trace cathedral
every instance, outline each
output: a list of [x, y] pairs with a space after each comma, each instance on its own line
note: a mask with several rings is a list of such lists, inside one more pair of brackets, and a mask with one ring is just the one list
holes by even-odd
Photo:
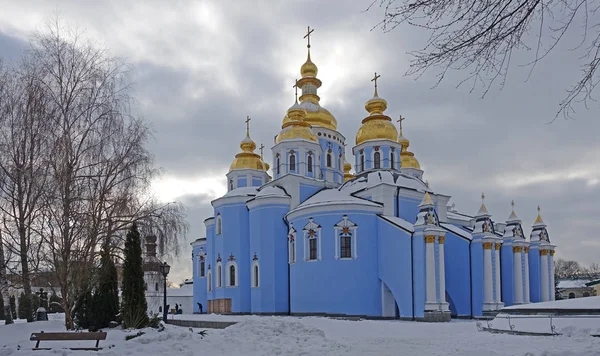
[[495, 315], [503, 306], [554, 300], [553, 258], [555, 250], [539, 211], [528, 240], [514, 207], [506, 222], [491, 217], [486, 208], [483, 193], [481, 207], [475, 215], [457, 211], [449, 202], [450, 196], [432, 190], [423, 178], [424, 172], [403, 134], [401, 116], [398, 129], [386, 112], [388, 104], [377, 92], [377, 74], [373, 77], [374, 95], [365, 104], [366, 114], [356, 135], [351, 158], [346, 157], [346, 141], [333, 114], [320, 105], [318, 69], [311, 59], [309, 27], [307, 60], [300, 69], [301, 78], [296, 83], [296, 102], [288, 109], [272, 147], [272, 166], [265, 162], [250, 134], [250, 117], [246, 121], [246, 134], [227, 174], [227, 193], [212, 202], [214, 214], [205, 220], [206, 236], [193, 242], [193, 280], [195, 313], [201, 305], [210, 313], [355, 316], [371, 318], [399, 318], [409, 320], [448, 321], [452, 318], [474, 318]]

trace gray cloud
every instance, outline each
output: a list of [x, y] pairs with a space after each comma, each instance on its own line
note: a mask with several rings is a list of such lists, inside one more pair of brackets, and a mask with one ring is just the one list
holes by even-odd
[[[31, 31], [58, 8], [66, 22], [75, 22], [91, 36], [107, 46], [114, 55], [125, 57], [133, 66], [134, 93], [138, 102], [135, 110], [150, 121], [156, 134], [150, 146], [168, 176], [191, 181], [200, 177], [219, 177], [224, 185], [226, 173], [244, 135], [244, 117], [253, 117], [251, 133], [254, 140], [270, 148], [286, 110], [293, 102], [293, 81], [306, 57], [305, 42], [302, 38], [308, 24], [316, 29], [312, 41], [312, 59], [318, 66], [323, 85], [319, 92], [323, 104], [337, 117], [339, 129], [347, 138], [349, 156], [359, 124], [366, 114], [363, 103], [372, 96], [373, 88], [369, 80], [375, 70], [381, 74], [380, 95], [388, 100], [388, 114], [393, 117], [406, 116], [404, 131], [434, 190], [453, 196], [458, 209], [473, 214], [479, 209], [481, 191], [487, 194], [486, 205], [497, 221], [503, 221], [510, 214], [510, 200], [515, 199], [518, 214], [527, 228], [535, 218], [537, 204], [541, 205], [543, 218], [548, 223], [552, 241], [558, 245], [558, 257], [578, 260], [584, 263], [596, 262], [600, 244], [597, 239], [600, 191], [599, 141], [596, 136], [600, 128], [598, 105], [593, 104], [588, 111], [581, 107], [574, 121], [559, 120], [549, 125], [565, 92], [579, 74], [578, 69], [564, 64], [577, 62], [576, 54], [569, 51], [570, 38], [530, 74], [528, 68], [513, 67], [503, 88], [496, 86], [482, 99], [482, 89], [470, 93], [470, 84], [454, 88], [467, 73], [449, 73], [447, 80], [434, 89], [435, 73], [428, 73], [418, 80], [404, 76], [411, 58], [405, 53], [423, 47], [426, 33], [404, 26], [390, 33], [370, 29], [380, 21], [380, 9], [363, 12], [370, 2], [325, 2], [315, 1], [225, 3], [209, 2], [154, 3], [140, 2], [103, 2], [102, 6], [77, 3], [35, 4], [35, 16], [23, 16], [28, 6], [7, 6], [0, 18], [0, 54], [9, 60], [18, 58]], [[199, 193], [187, 193], [179, 197], [188, 207], [191, 229], [186, 244], [204, 234], [203, 220], [211, 214], [210, 200], [215, 197], [199, 188]], [[175, 279], [191, 275], [188, 253], [184, 253], [176, 265]], [[515, 64], [526, 63], [528, 54], [515, 56]], [[267, 148], [264, 156], [270, 162], [271, 153]]]

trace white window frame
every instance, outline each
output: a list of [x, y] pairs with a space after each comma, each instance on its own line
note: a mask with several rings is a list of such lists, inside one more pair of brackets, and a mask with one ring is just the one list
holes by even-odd
[[223, 271], [222, 264], [223, 263], [219, 262], [217, 264], [217, 271], [216, 275], [217, 279], [216, 288], [222, 288], [222, 277]]
[[296, 241], [296, 236], [297, 238], [296, 230], [294, 229], [292, 224], [290, 224], [290, 228], [288, 234], [288, 263], [293, 265], [296, 261], [296, 246], [297, 248]]
[[[358, 259], [357, 248], [357, 225], [348, 219], [348, 215], [343, 215], [342, 220], [337, 223], [334, 227], [335, 253], [334, 259], [338, 260], [339, 259], [343, 260]], [[345, 228], [349, 228], [352, 235], [351, 246], [353, 257], [349, 258], [341, 258], [341, 239], [340, 232]]]
[[[318, 261], [322, 260], [321, 232], [321, 226], [315, 223], [312, 218], [309, 218], [309, 222], [305, 226], [303, 230], [304, 234], [303, 244], [304, 250], [304, 262], [311, 262]], [[315, 238], [317, 241], [317, 259], [309, 259], [310, 255], [309, 247], [310, 247], [309, 241], [309, 237], [308, 235], [310, 230], [316, 231]]]
[[[225, 268], [226, 274], [226, 287], [231, 288], [233, 288], [238, 287], [239, 281], [239, 272], [237, 263], [234, 261], [229, 261], [226, 265], [226, 270]], [[230, 279], [230, 268], [232, 265], [235, 269], [234, 278], [235, 276], [235, 284], [232, 285]]]
[[[260, 267], [258, 261], [254, 261], [251, 266], [251, 274], [252, 284], [252, 288], [259, 288], [260, 286]], [[258, 272], [256, 276], [254, 272], [255, 268], [259, 269], [258, 270]]]
[[216, 219], [216, 235], [221, 235], [222, 233], [222, 219], [220, 213], [218, 213]]

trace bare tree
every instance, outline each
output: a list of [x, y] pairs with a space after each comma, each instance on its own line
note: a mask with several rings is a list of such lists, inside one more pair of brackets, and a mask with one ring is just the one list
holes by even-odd
[[379, 5], [384, 11], [384, 20], [379, 24], [384, 31], [390, 31], [404, 23], [426, 30], [431, 34], [423, 50], [412, 52], [413, 58], [408, 74], [420, 75], [432, 67], [439, 68], [438, 83], [443, 80], [448, 70], [467, 71], [468, 75], [460, 84], [471, 80], [473, 88], [481, 84], [487, 93], [493, 83], [499, 80], [503, 86], [515, 53], [521, 50], [533, 52], [533, 58], [526, 63], [533, 70], [536, 64], [550, 53], [564, 37], [568, 29], [580, 29], [581, 42], [573, 44], [573, 50], [578, 51], [580, 63], [573, 64], [580, 67], [581, 75], [567, 91], [567, 95], [560, 103], [555, 118], [561, 114], [568, 118], [574, 111], [574, 104], [582, 101], [586, 108], [600, 79], [597, 72], [600, 61], [600, 32], [596, 31], [600, 23], [600, 2], [585, 0], [496, 0], [490, 1], [468, 0], [374, 0], [368, 8]]
[[576, 261], [569, 261], [561, 259], [554, 260], [555, 280], [558, 281], [559, 279], [572, 278], [576, 278], [580, 275], [583, 270], [582, 266]]
[[0, 294], [3, 298], [3, 302], [5, 319], [5, 325], [11, 324], [13, 323], [11, 309], [10, 311], [10, 306], [9, 287], [7, 278], [6, 273], [7, 266], [4, 253], [4, 243], [1, 230], [0, 232]]

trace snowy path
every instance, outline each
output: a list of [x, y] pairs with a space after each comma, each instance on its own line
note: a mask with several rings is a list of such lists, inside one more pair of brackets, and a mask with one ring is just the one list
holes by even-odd
[[[125, 335], [134, 333], [120, 330], [110, 330], [107, 340], [100, 343], [105, 349], [93, 355], [129, 356], [168, 355], [341, 355], [348, 356], [361, 355], [525, 355], [553, 356], [564, 355], [600, 355], [600, 339], [588, 337], [534, 337], [503, 335], [478, 332], [473, 321], [468, 321], [437, 324], [395, 321], [349, 321], [310, 317], [305, 318], [279, 317], [238, 316], [239, 323], [223, 330], [208, 330], [208, 336], [202, 339], [197, 333], [191, 333], [188, 329], [169, 325], [165, 331], [145, 330], [147, 334], [129, 341], [124, 340]], [[33, 343], [28, 340], [32, 331], [63, 331], [60, 322], [51, 321], [41, 323], [19, 324], [8, 326], [0, 325], [0, 356], [17, 355], [21, 356], [38, 355], [82, 355], [87, 353], [79, 351], [59, 350], [66, 345], [59, 342], [46, 344], [58, 348], [52, 351], [30, 351]]]

